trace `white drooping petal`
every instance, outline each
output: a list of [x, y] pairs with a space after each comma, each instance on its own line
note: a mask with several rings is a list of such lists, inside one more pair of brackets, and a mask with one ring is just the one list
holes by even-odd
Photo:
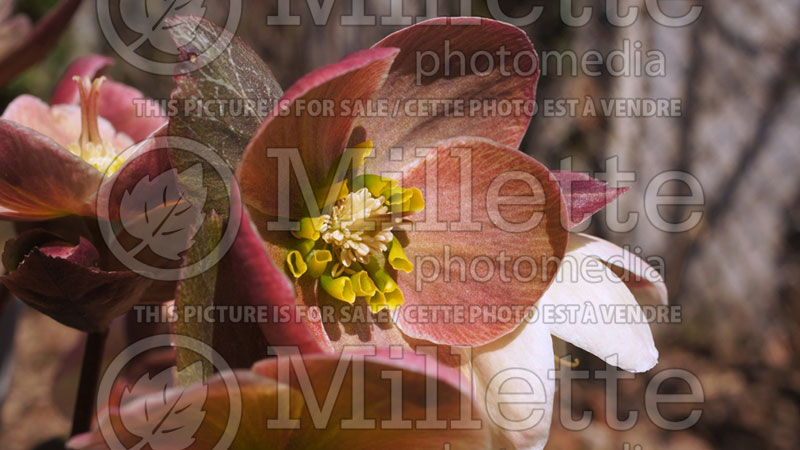
[[461, 365], [466, 378], [473, 380], [475, 387], [475, 402], [482, 408], [493, 431], [493, 448], [542, 449], [546, 444], [550, 429], [555, 391], [554, 356], [552, 340], [548, 327], [541, 323], [523, 323], [514, 332], [491, 343], [474, 349], [470, 355], [469, 350], [461, 349], [463, 362], [472, 359], [472, 364]]
[[534, 322], [545, 324], [553, 335], [594, 354], [609, 363], [631, 372], [642, 372], [650, 369], [657, 363], [658, 354], [649, 325], [643, 312], [626, 285], [609, 268], [599, 260], [575, 251], [568, 251], [553, 283], [536, 304], [537, 312]]
[[667, 304], [668, 297], [666, 286], [659, 272], [637, 255], [612, 243], [590, 235], [575, 233], [570, 233], [567, 252], [575, 252], [601, 260], [618, 269], [615, 273], [622, 274], [623, 280], [638, 301], [643, 304]]

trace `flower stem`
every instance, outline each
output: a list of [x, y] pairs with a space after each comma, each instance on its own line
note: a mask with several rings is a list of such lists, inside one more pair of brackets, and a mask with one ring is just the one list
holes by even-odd
[[73, 417], [73, 424], [71, 434], [73, 436], [89, 431], [91, 426], [97, 392], [99, 378], [103, 357], [105, 343], [108, 331], [107, 330], [99, 332], [92, 332], [88, 333], [84, 352], [79, 384]]

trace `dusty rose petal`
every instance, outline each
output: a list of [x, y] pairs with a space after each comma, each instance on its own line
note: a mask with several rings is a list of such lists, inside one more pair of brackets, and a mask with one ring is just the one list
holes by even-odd
[[[98, 193], [98, 201], [108, 206], [108, 216], [113, 220], [119, 220], [121, 200], [125, 193], [132, 191], [139, 182], [146, 178], [151, 180], [173, 168], [168, 152], [168, 143], [166, 135], [168, 128], [165, 124], [149, 138], [139, 143], [133, 148], [126, 149], [124, 154], [126, 158], [125, 163], [105, 181]], [[141, 211], [132, 211], [128, 214], [139, 214]]]
[[[418, 423], [426, 417], [426, 409], [431, 401], [427, 386], [434, 382], [437, 392], [436, 417], [444, 421], [462, 419], [465, 423], [469, 419], [482, 420], [480, 414], [473, 409], [470, 388], [457, 372], [407, 350], [387, 358], [388, 352], [378, 352], [379, 356], [365, 356], [363, 391], [365, 400], [364, 418], [375, 419], [377, 425], [390, 418], [392, 406], [402, 407], [403, 419], [410, 420], [411, 429], [394, 429], [378, 426], [362, 430], [342, 428], [341, 421], [349, 419], [361, 408], [353, 403], [353, 368], [345, 375], [329, 421], [321, 427], [315, 427], [307, 406], [300, 413], [301, 429], [292, 433], [287, 444], [291, 448], [373, 449], [378, 448], [439, 448], [449, 442], [451, 448], [488, 448], [489, 428], [485, 421], [471, 428], [457, 429], [447, 422], [440, 428], [426, 429]], [[315, 394], [324, 401], [324, 394], [330, 390], [340, 361], [338, 355], [315, 355], [303, 358], [291, 357], [304, 368], [291, 370], [291, 386], [301, 386], [298, 375], [305, 371]], [[272, 379], [279, 378], [279, 361], [270, 358], [254, 366], [253, 371]], [[390, 384], [385, 376], [390, 373], [399, 373], [402, 377], [402, 395], [392, 394]]]
[[0, 206], [14, 212], [9, 218], [32, 220], [56, 217], [72, 214], [87, 216], [94, 215], [94, 202], [92, 198], [98, 190], [103, 176], [100, 172], [47, 137], [27, 127], [0, 118], [0, 164], [4, 168], [0, 173]]
[[76, 76], [93, 79], [107, 68], [113, 65], [113, 59], [102, 55], [95, 54], [80, 58], [73, 62], [62, 76], [53, 92], [50, 102], [51, 105], [62, 104], [79, 104], [79, 93], [77, 84], [73, 78]]
[[242, 223], [234, 245], [220, 263], [217, 284], [218, 295], [234, 300], [239, 304], [247, 304], [268, 309], [268, 320], [259, 322], [263, 335], [270, 346], [293, 346], [303, 353], [313, 353], [322, 351], [321, 344], [314, 337], [305, 322], [298, 317], [294, 292], [290, 282], [271, 260], [264, 243], [253, 228], [247, 214], [243, 212]]
[[[188, 427], [195, 433], [174, 433], [159, 440], [168, 448], [210, 448], [218, 444], [230, 417], [230, 392], [241, 399], [241, 415], [233, 442], [226, 442], [226, 448], [247, 450], [257, 448], [348, 449], [440, 448], [449, 443], [452, 449], [485, 448], [489, 445], [488, 427], [480, 414], [475, 411], [468, 418], [462, 411], [472, 411], [471, 397], [462, 385], [457, 372], [445, 368], [425, 372], [418, 356], [401, 354], [396, 358], [365, 356], [363, 366], [364, 382], [354, 380], [357, 362], [343, 361], [344, 367], [352, 366], [341, 380], [341, 388], [334, 380], [340, 360], [338, 355], [320, 355], [282, 359], [272, 358], [261, 361], [250, 371], [224, 372], [210, 379], [204, 384], [195, 384], [185, 389], [177, 387], [137, 398], [121, 407], [113, 407], [99, 418], [99, 428], [71, 439], [66, 446], [72, 449], [106, 448], [99, 429], [114, 434], [127, 449], [135, 446], [142, 440], [130, 430], [147, 429], [147, 417], [163, 417], [170, 406], [180, 404], [181, 410], [167, 419], [172, 429]], [[365, 429], [343, 426], [341, 421], [351, 419], [361, 410], [366, 420], [373, 419], [378, 426]], [[278, 412], [284, 406], [289, 419], [299, 419], [299, 427], [293, 430], [270, 421], [279, 418]], [[328, 391], [338, 394], [331, 397], [330, 415], [310, 413], [317, 408], [308, 403], [315, 403], [324, 409]], [[408, 420], [411, 428], [392, 429], [388, 426], [379, 426], [394, 418]], [[446, 426], [427, 428], [420, 424], [433, 412]], [[475, 419], [470, 429], [456, 429], [448, 419]], [[393, 393], [391, 381], [384, 374], [397, 374], [403, 395]], [[428, 411], [428, 406], [433, 400], [428, 392], [431, 385], [437, 388], [436, 411]], [[234, 375], [237, 382], [239, 396], [226, 389], [225, 379], [231, 380]], [[354, 392], [363, 393], [363, 411], [359, 401], [354, 401]], [[286, 378], [282, 377], [278, 368], [280, 363], [289, 369]], [[402, 417], [392, 416], [393, 407], [402, 409]], [[151, 406], [145, 416], [145, 405]], [[460, 380], [456, 385], [449, 380]]]
[[[319, 69], [303, 77], [288, 90], [249, 144], [242, 161], [239, 177], [245, 203], [267, 215], [276, 216], [281, 212], [296, 217], [304, 215], [299, 208], [289, 211], [279, 211], [278, 201], [282, 190], [289, 189], [291, 207], [302, 204], [302, 194], [299, 185], [291, 173], [282, 174], [292, 179], [291, 183], [279, 184], [278, 157], [267, 157], [267, 149], [298, 149], [304, 165], [300, 170], [305, 169], [312, 187], [321, 187], [330, 168], [344, 150], [356, 117], [340, 108], [346, 102], [362, 101], [371, 97], [384, 81], [387, 72], [397, 53], [396, 49], [379, 48], [360, 51], [350, 55], [337, 63]], [[323, 114], [310, 114], [308, 107], [312, 105], [329, 104], [334, 108]]]
[[[405, 296], [405, 302], [399, 311], [397, 322], [403, 332], [412, 337], [449, 345], [481, 345], [505, 335], [516, 327], [525, 311], [537, 301], [550, 283], [565, 252], [568, 232], [560, 226], [564, 208], [557, 182], [546, 168], [529, 156], [487, 140], [465, 139], [445, 141], [427, 155], [423, 161], [406, 169], [402, 182], [405, 187], [416, 187], [422, 190], [426, 204], [424, 212], [416, 215], [415, 231], [408, 232], [406, 253], [415, 266], [412, 274], [398, 273], [397, 278]], [[461, 175], [470, 165], [471, 176], [459, 181]], [[451, 314], [448, 323], [443, 323], [444, 314]]]
[[0, 218], [10, 221], [30, 221], [49, 218], [52, 217], [48, 214], [41, 215], [28, 212], [29, 213], [8, 209], [4, 207], [0, 206]]
[[[268, 444], [282, 449], [290, 431], [285, 430], [271, 430], [266, 425], [268, 418], [276, 418], [278, 395], [288, 395], [294, 405], [303, 406], [298, 391], [246, 371], [226, 372], [211, 378], [205, 383], [196, 383], [185, 388], [172, 386], [165, 391], [150, 393], [134, 397], [129, 394], [123, 403], [124, 390], [111, 393], [109, 400], [111, 407], [102, 411], [99, 415], [96, 428], [89, 432], [72, 438], [68, 441], [66, 447], [72, 449], [118, 449], [120, 443], [126, 448], [151, 448], [148, 443], [157, 448], [189, 448], [212, 449], [219, 443], [229, 419], [234, 424], [233, 435], [221, 448], [242, 449], [262, 448]], [[103, 435], [116, 437], [118, 443], [110, 445]], [[154, 431], [156, 435], [147, 440], [141, 436], [152, 435], [144, 430]], [[230, 398], [234, 398], [233, 410], [239, 413], [231, 417], [231, 403]], [[153, 417], [165, 420], [152, 423]], [[128, 387], [129, 392], [136, 388], [135, 384]], [[164, 374], [152, 374], [156, 377]]]
[[[400, 166], [387, 158], [389, 147], [400, 147], [412, 152], [418, 147], [432, 147], [440, 140], [464, 136], [487, 138], [514, 148], [518, 147], [530, 122], [539, 74], [538, 57], [526, 33], [514, 26], [488, 19], [462, 18], [436, 18], [409, 27], [392, 34], [378, 43], [375, 47], [396, 47], [402, 49], [390, 71], [386, 82], [376, 94], [378, 101], [387, 101], [393, 114], [360, 119], [359, 125], [363, 125], [369, 138], [375, 143], [379, 160], [375, 161], [384, 170], [395, 170]], [[415, 109], [424, 104], [420, 100], [455, 100], [463, 103], [464, 113], [448, 114], [444, 112], [444, 104], [440, 104], [435, 114], [405, 114], [406, 104]], [[493, 105], [514, 105], [507, 114], [490, 113]], [[463, 56], [467, 70], [462, 74], [459, 54]], [[449, 76], [444, 63], [449, 50]], [[435, 60], [439, 62], [438, 70], [431, 65]], [[505, 61], [501, 66], [501, 52]], [[422, 77], [421, 73], [434, 73]]]
[[668, 294], [666, 286], [659, 272], [644, 260], [635, 254], [621, 247], [597, 237], [578, 233], [571, 233], [569, 239], [568, 248], [572, 251], [601, 260], [610, 267], [613, 272], [625, 283], [639, 303], [654, 305], [659, 304], [666, 305], [668, 301]]
[[609, 203], [630, 189], [609, 187], [606, 183], [579, 172], [561, 171], [552, 171], [554, 175], [560, 184], [564, 198], [569, 210], [567, 226], [572, 229], [602, 209]]
[[96, 331], [105, 329], [114, 318], [126, 312], [140, 300], [150, 281], [130, 272], [107, 272], [95, 267], [100, 255], [91, 243], [83, 238], [75, 245], [53, 240], [39, 244], [44, 239], [55, 239], [51, 234], [40, 230], [31, 230], [6, 243], [3, 259], [5, 265], [9, 266], [9, 273], [1, 278], [4, 285], [27, 304], [65, 325], [85, 331]]

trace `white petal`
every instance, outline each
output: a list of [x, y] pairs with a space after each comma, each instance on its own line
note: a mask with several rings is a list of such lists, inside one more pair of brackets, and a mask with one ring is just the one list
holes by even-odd
[[545, 323], [553, 335], [594, 354], [607, 362], [628, 371], [641, 372], [648, 370], [657, 363], [658, 355], [649, 325], [645, 320], [640, 307], [624, 283], [602, 262], [578, 252], [568, 252], [553, 283], [538, 302], [535, 321]]
[[659, 272], [637, 255], [612, 243], [593, 236], [571, 232], [568, 242], [568, 252], [576, 252], [599, 259], [625, 272], [624, 281], [639, 302], [645, 304], [667, 304], [668, 299], [667, 288]]
[[467, 377], [472, 377], [476, 392], [475, 401], [484, 411], [493, 430], [494, 448], [542, 449], [547, 442], [552, 418], [553, 402], [555, 390], [553, 344], [548, 328], [540, 323], [523, 324], [512, 333], [489, 344], [476, 348], [472, 352], [472, 374], [468, 364], [462, 367]]

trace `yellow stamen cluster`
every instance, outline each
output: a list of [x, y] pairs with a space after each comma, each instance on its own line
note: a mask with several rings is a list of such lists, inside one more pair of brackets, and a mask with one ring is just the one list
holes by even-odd
[[[323, 241], [330, 244], [335, 250], [342, 265], [349, 268], [355, 261], [363, 263], [369, 262], [370, 255], [382, 253], [388, 249], [387, 244], [391, 242], [393, 238], [392, 230], [393, 226], [392, 221], [385, 225], [380, 219], [387, 216], [389, 210], [384, 197], [374, 198], [366, 187], [350, 194], [338, 201], [330, 216], [325, 215], [320, 231]], [[401, 217], [393, 220], [399, 222]]]
[[102, 139], [99, 129], [98, 118], [98, 101], [99, 91], [106, 77], [101, 77], [91, 81], [87, 78], [75, 77], [74, 80], [78, 83], [80, 100], [81, 116], [81, 133], [77, 142], [66, 147], [70, 152], [80, 157], [99, 171], [109, 176], [121, 167], [124, 161], [118, 157], [114, 148]]
[[[307, 276], [319, 280], [319, 286], [332, 297], [351, 304], [359, 297], [364, 297], [375, 314], [385, 308], [394, 309], [404, 302], [403, 294], [387, 267], [409, 273], [413, 270], [413, 264], [407, 257], [400, 242], [394, 234], [397, 226], [403, 223], [403, 216], [423, 210], [425, 203], [418, 188], [404, 189], [394, 180], [375, 175], [361, 175], [332, 185], [331, 189], [338, 194], [329, 214], [304, 218], [299, 221], [299, 228], [291, 232], [299, 241], [287, 255], [286, 260], [289, 272], [296, 278]], [[360, 149], [371, 148], [373, 144], [369, 141], [356, 147]]]

